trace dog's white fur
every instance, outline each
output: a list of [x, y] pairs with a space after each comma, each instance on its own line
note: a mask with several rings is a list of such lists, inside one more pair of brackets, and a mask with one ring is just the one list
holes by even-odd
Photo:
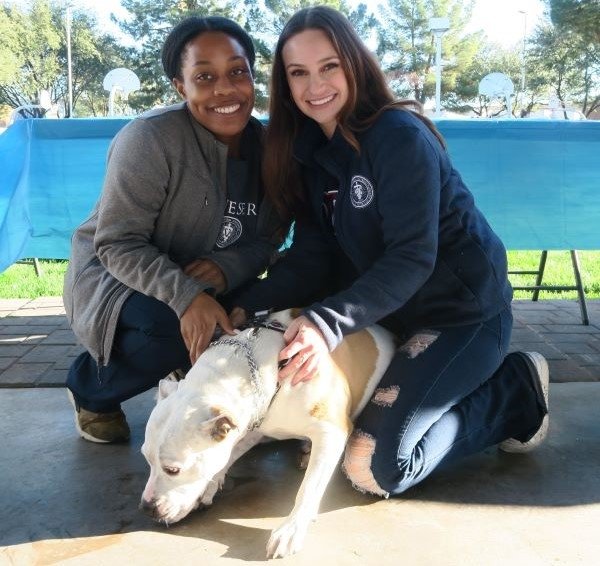
[[[347, 338], [321, 366], [315, 378], [292, 387], [290, 379], [284, 380], [277, 392], [278, 354], [284, 346], [283, 334], [270, 329], [244, 330], [234, 339], [248, 344], [257, 363], [261, 395], [251, 381], [249, 360], [243, 349], [227, 344], [218, 344], [206, 349], [182, 382], [162, 380], [159, 387], [158, 401], [149, 418], [142, 451], [151, 467], [150, 476], [143, 493], [141, 506], [158, 520], [168, 524], [181, 520], [200, 504], [209, 505], [220, 487], [231, 464], [265, 436], [277, 439], [298, 438], [309, 439], [313, 444], [307, 469], [292, 512], [278, 528], [273, 531], [267, 546], [267, 557], [282, 557], [296, 552], [301, 548], [309, 522], [316, 517], [323, 493], [336, 467], [352, 429], [352, 421], [368, 401], [393, 356], [395, 347], [392, 335], [382, 328], [375, 326]], [[270, 316], [287, 327], [294, 315], [288, 310]], [[263, 418], [258, 427], [251, 431], [256, 416]]]

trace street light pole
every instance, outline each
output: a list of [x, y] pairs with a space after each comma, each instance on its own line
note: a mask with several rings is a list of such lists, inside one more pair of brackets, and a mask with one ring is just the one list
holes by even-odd
[[526, 46], [527, 24], [527, 12], [524, 10], [518, 10], [523, 16], [523, 33], [521, 55], [521, 114], [522, 116], [525, 108], [525, 88], [526, 66], [525, 60]]
[[437, 118], [441, 117], [441, 84], [442, 54], [442, 36], [449, 28], [449, 18], [431, 18], [429, 21], [429, 28], [435, 37], [436, 45], [436, 90], [435, 97], [436, 101], [435, 106], [435, 117]]
[[73, 105], [72, 73], [71, 48], [71, 27], [72, 17], [71, 12], [72, 8], [71, 5], [67, 5], [66, 10], [66, 36], [67, 48], [68, 94], [68, 111], [67, 116], [72, 119]]

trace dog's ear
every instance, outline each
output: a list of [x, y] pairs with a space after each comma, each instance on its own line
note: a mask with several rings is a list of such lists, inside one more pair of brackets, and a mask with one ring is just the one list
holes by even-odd
[[179, 382], [168, 378], [160, 379], [158, 386], [158, 390], [156, 399], [157, 403], [164, 399], [174, 392], [178, 389]]
[[225, 439], [227, 435], [232, 429], [237, 428], [237, 426], [230, 416], [224, 414], [221, 414], [212, 422], [212, 426], [210, 434], [212, 439], [219, 442]]

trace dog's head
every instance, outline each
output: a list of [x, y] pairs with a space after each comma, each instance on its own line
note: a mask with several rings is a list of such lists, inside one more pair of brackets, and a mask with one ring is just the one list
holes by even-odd
[[[157, 520], [166, 523], [179, 521], [197, 507], [201, 499], [206, 502], [213, 498], [209, 494], [216, 492], [214, 478], [228, 463], [234, 446], [247, 431], [256, 408], [247, 400], [254, 397], [256, 392], [250, 376], [250, 365], [246, 356], [234, 355], [230, 343], [225, 349], [211, 348], [202, 354], [183, 381], [177, 382], [164, 379], [159, 384], [158, 401], [149, 418], [142, 452], [151, 467], [150, 477], [142, 495], [141, 508]], [[252, 343], [254, 361], [261, 375], [271, 384], [274, 394], [277, 380], [277, 356], [284, 344], [283, 333], [265, 330], [257, 336], [250, 327], [237, 335], [236, 341]], [[273, 314], [271, 318], [286, 327], [291, 319], [290, 312]]]
[[184, 382], [162, 380], [159, 385], [158, 402], [151, 414], [146, 429], [145, 441], [142, 447], [142, 452], [151, 467], [150, 476], [142, 495], [141, 508], [156, 520], [167, 524], [179, 521], [196, 508], [213, 478], [227, 463], [233, 447], [240, 435], [235, 419], [227, 408], [209, 404], [194, 388], [186, 388]]

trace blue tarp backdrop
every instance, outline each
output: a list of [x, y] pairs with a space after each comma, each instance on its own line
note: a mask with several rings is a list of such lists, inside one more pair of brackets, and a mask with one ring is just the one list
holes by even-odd
[[25, 257], [54, 258], [68, 258], [72, 231], [89, 213], [100, 193], [104, 175], [107, 149], [113, 137], [129, 120], [125, 119], [75, 119], [71, 120], [30, 119], [17, 121], [0, 136], [0, 272], [18, 259]]
[[[600, 122], [589, 121], [467, 120], [462, 121], [446, 120], [436, 122], [447, 141], [453, 162], [474, 194], [477, 203], [509, 249], [600, 249]], [[76, 226], [87, 217], [100, 193], [104, 176], [106, 153], [111, 140], [129, 119], [74, 119], [68, 120], [30, 119], [15, 122], [0, 138], [0, 272], [19, 259], [26, 257], [51, 258], [68, 258], [71, 234]]]

